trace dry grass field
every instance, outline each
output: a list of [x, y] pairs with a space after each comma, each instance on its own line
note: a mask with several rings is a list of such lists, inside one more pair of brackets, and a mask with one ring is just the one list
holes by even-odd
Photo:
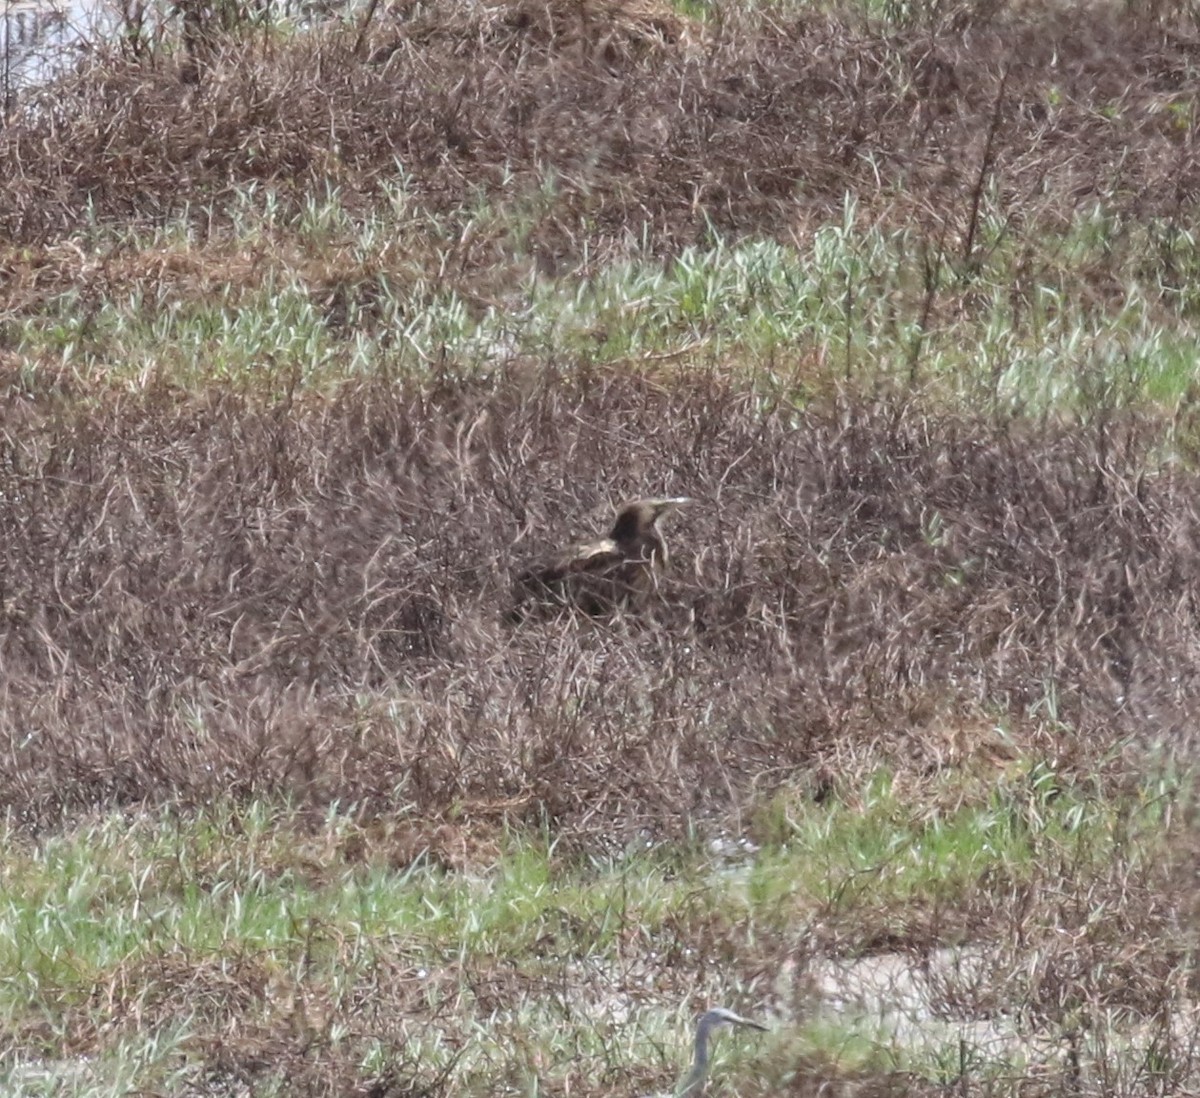
[[[12, 106], [0, 131], [0, 789], [0, 1094], [25, 1095], [631, 1096], [672, 1091], [696, 1012], [718, 1002], [768, 1022], [769, 1032], [721, 1037], [710, 1095], [1182, 1096], [1200, 1091], [1200, 827], [1195, 808], [1200, 682], [1200, 485], [1197, 387], [1200, 29], [1187, 5], [664, 3], [611, 0], [417, 0], [296, 27], [236, 5], [183, 5], [161, 25], [126, 11], [127, 34]], [[607, 529], [619, 501], [663, 494], [697, 501], [670, 523], [671, 566], [644, 612], [505, 620], [513, 571], [538, 552]]]

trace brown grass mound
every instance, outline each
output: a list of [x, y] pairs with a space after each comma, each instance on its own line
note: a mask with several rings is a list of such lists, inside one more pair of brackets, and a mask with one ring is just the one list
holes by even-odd
[[[1093, 761], [1127, 735], [1186, 749], [1197, 695], [1197, 481], [1189, 472], [1155, 470], [1147, 456], [1154, 434], [1132, 423], [1073, 433], [930, 416], [885, 406], [799, 413], [712, 378], [655, 379], [546, 372], [420, 391], [380, 385], [348, 390], [335, 400], [259, 406], [240, 396], [113, 398], [86, 408], [10, 402], [0, 434], [0, 654], [5, 670], [0, 736], [10, 762], [0, 781], [0, 801], [36, 819], [66, 803], [289, 790], [306, 799], [413, 806], [432, 818], [556, 820], [563, 828], [680, 827], [691, 814], [726, 808], [799, 772], [833, 773], [888, 757], [918, 773], [963, 756], [945, 729], [987, 709], [1021, 740], [1032, 719], [1062, 718], [1086, 733], [1078, 743], [1065, 733], [1056, 751]], [[683, 490], [701, 500], [673, 536], [675, 566], [661, 607], [649, 617], [501, 625], [508, 583], [537, 530], [562, 540], [602, 524], [617, 499]]]
[[42, 109], [13, 116], [0, 134], [0, 161], [6, 165], [0, 232], [26, 244], [72, 232], [92, 214], [153, 223], [181, 212], [219, 209], [231, 189], [266, 182], [288, 199], [336, 187], [351, 204], [403, 169], [417, 198], [435, 211], [456, 211], [484, 195], [503, 204], [553, 181], [554, 198], [535, 218], [530, 243], [550, 267], [579, 258], [586, 238], [593, 258], [647, 236], [658, 248], [678, 247], [711, 232], [790, 234], [839, 215], [847, 191], [882, 217], [946, 222], [951, 243], [971, 236], [982, 195], [1010, 226], [1063, 219], [1098, 204], [1135, 217], [1187, 215], [1199, 185], [1190, 106], [1200, 88], [1200, 44], [1186, 33], [1096, 7], [955, 17], [917, 28], [883, 30], [840, 18], [808, 16], [788, 21], [723, 19], [702, 30], [656, 7], [615, 2], [462, 4], [436, 1], [379, 15], [362, 43], [357, 30], [332, 31], [287, 41], [222, 38], [197, 86], [181, 84], [177, 68], [159, 56], [103, 60], [47, 93]]

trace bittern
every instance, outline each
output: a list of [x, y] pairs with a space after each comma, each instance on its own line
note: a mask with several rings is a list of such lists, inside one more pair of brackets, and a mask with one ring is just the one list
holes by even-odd
[[732, 1011], [722, 1007], [716, 1007], [707, 1011], [698, 1019], [696, 1031], [693, 1062], [688, 1074], [675, 1092], [677, 1098], [693, 1098], [703, 1093], [708, 1069], [708, 1044], [711, 1031], [724, 1025], [748, 1027], [764, 1031], [768, 1028], [764, 1024], [739, 1016]]
[[573, 605], [593, 616], [639, 605], [656, 587], [658, 574], [668, 563], [668, 548], [658, 525], [663, 516], [677, 507], [692, 502], [687, 496], [629, 501], [619, 508], [610, 534], [602, 539], [573, 546], [524, 569], [515, 579], [510, 620], [520, 620], [531, 600], [549, 606]]

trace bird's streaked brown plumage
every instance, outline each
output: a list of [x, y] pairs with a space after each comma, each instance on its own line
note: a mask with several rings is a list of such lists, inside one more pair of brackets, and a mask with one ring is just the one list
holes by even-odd
[[613, 528], [607, 537], [565, 549], [525, 568], [515, 579], [510, 619], [520, 620], [533, 602], [546, 607], [573, 605], [589, 614], [596, 615], [641, 604], [656, 586], [656, 573], [668, 562], [668, 549], [657, 524], [666, 512], [691, 501], [685, 497], [633, 500], [619, 507]]

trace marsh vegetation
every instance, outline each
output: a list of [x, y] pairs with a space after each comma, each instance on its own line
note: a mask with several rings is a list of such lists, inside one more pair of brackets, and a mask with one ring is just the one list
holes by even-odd
[[[1200, 486], [1196, 389], [1199, 29], [1186, 5], [690, 4], [430, 0], [343, 13], [304, 30], [213, 7], [100, 47], [53, 85], [27, 90], [0, 129], [0, 750], [0, 1011], [0, 1090], [23, 1094], [636, 1095], [672, 1087], [698, 1010], [717, 1002], [772, 1022], [770, 1033], [719, 1044], [710, 1094], [1166, 1095], [1197, 1089], [1195, 718], [1200, 692]], [[607, 528], [621, 499], [685, 496], [654, 606], [641, 613], [503, 621], [514, 571], [537, 542]]]

